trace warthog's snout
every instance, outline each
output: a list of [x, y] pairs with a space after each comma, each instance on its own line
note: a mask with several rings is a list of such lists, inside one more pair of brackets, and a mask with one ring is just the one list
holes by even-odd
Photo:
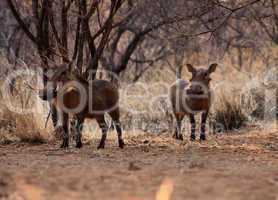
[[194, 82], [193, 84], [192, 82], [190, 86], [186, 91], [189, 96], [191, 94], [196, 95], [200, 95], [207, 94], [207, 88], [201, 85], [202, 84], [198, 82]]

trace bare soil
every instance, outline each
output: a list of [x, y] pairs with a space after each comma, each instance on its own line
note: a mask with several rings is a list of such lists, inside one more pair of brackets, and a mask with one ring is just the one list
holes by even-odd
[[179, 142], [166, 135], [159, 135], [144, 134], [126, 138], [127, 147], [123, 150], [119, 149], [115, 140], [110, 138], [104, 150], [96, 150], [98, 139], [86, 145], [80, 150], [76, 149], [72, 146], [67, 150], [60, 150], [58, 144], [50, 144], [34, 145], [20, 143], [0, 146], [0, 199], [25, 199], [29, 200], [56, 199], [133, 200], [150, 199], [155, 200], [182, 199], [237, 199], [278, 200], [278, 131], [266, 132], [255, 130], [241, 134], [236, 133], [219, 136], [210, 136], [207, 142], [203, 143], [186, 141]]

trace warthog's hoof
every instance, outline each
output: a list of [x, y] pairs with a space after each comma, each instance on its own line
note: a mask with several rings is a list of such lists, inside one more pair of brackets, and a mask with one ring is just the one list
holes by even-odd
[[122, 140], [119, 140], [119, 146], [122, 150], [124, 148], [125, 144], [124, 145], [124, 140], [120, 139]]
[[76, 143], [76, 148], [82, 148], [83, 145], [81, 141], [80, 141]]
[[184, 141], [183, 140], [183, 135], [181, 134], [179, 134], [177, 139], [180, 140]]
[[60, 147], [61, 148], [68, 148], [69, 146], [69, 144], [68, 140], [64, 140]]
[[173, 138], [179, 140], [183, 140], [183, 135], [181, 134], [176, 134], [176, 132], [173, 136]]
[[191, 141], [195, 141], [196, 139], [196, 138], [195, 134], [191, 134], [190, 139]]
[[205, 141], [206, 139], [206, 135], [205, 134], [201, 134], [200, 137], [200, 141]]

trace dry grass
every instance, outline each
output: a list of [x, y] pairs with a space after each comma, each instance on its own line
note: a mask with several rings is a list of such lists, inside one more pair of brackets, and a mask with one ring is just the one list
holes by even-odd
[[240, 97], [238, 96], [232, 95], [228, 95], [224, 93], [220, 93], [217, 98], [217, 102], [215, 102], [216, 105], [212, 111], [211, 123], [212, 127], [216, 132], [223, 131], [238, 129], [245, 125], [248, 120], [248, 115], [245, 111], [240, 101]]
[[[0, 142], [3, 144], [20, 141], [34, 144], [38, 144], [45, 143], [50, 137], [49, 132], [43, 128], [44, 123], [44, 119], [43, 115], [44, 113], [42, 105], [38, 100], [34, 92], [29, 89], [23, 84], [22, 80], [18, 80], [9, 99], [7, 98], [8, 94], [1, 94], [0, 115], [0, 127], [1, 131], [0, 136]], [[36, 112], [25, 111], [32, 108], [38, 109]]]
[[[210, 117], [212, 128], [222, 131], [239, 129], [245, 124], [254, 119], [261, 120], [268, 113], [273, 116], [278, 109], [269, 106], [269, 110], [265, 111], [265, 105], [273, 103], [274, 93], [265, 98], [265, 87], [264, 82], [269, 79], [273, 82], [278, 82], [264, 75], [273, 73], [266, 73], [262, 76], [257, 75], [263, 70], [258, 68], [254, 74], [258, 78], [254, 80], [251, 75], [245, 72], [241, 72], [222, 64], [212, 76], [212, 86], [216, 93]], [[174, 122], [171, 109], [168, 100], [168, 89], [175, 80], [174, 73], [162, 67], [157, 67], [146, 72], [139, 82], [134, 84], [126, 83], [121, 84], [121, 100], [120, 104], [121, 110], [121, 120], [125, 129], [139, 129], [149, 133], [166, 132], [170, 132]], [[48, 127], [50, 131], [45, 131], [44, 128], [46, 109], [42, 112], [29, 114], [15, 113], [7, 109], [5, 99], [0, 106], [1, 115], [0, 122], [0, 142], [21, 141], [35, 143], [41, 143], [47, 141], [50, 137], [52, 129], [51, 122]], [[34, 94], [19, 79], [13, 99], [14, 103], [23, 109], [34, 106], [38, 101]], [[182, 78], [189, 80], [190, 74], [184, 68]], [[128, 71], [126, 74], [120, 79], [125, 80], [128, 75]], [[278, 94], [276, 97], [278, 103]]]
[[5, 121], [10, 122], [12, 123], [10, 124], [5, 124], [7, 125], [1, 124], [2, 131], [3, 130], [5, 130], [4, 134], [1, 131], [1, 135], [4, 135], [8, 133], [10, 137], [4, 136], [2, 138], [2, 143], [10, 142], [14, 141], [18, 141], [30, 143], [35, 144], [45, 143], [46, 142], [48, 138], [46, 134], [40, 129], [36, 120], [34, 114], [20, 114], [13, 112], [6, 108], [5, 107], [2, 111], [3, 116], [5, 116]]

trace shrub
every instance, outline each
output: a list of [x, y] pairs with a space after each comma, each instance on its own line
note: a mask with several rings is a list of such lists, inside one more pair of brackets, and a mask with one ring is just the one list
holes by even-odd
[[273, 119], [278, 117], [277, 107], [278, 103], [278, 92], [277, 88], [278, 86], [278, 82], [277, 78], [278, 76], [278, 72], [275, 67], [275, 69], [269, 69], [269, 70], [265, 72], [261, 79], [251, 81], [251, 82], [247, 83], [242, 96], [242, 103], [243, 107], [247, 108], [249, 111], [252, 118], [261, 120], [265, 118], [266, 117], [269, 119], [273, 118]]
[[[1, 139], [0, 137], [1, 143], [9, 143], [14, 141], [18, 141], [30, 143], [34, 144], [45, 143], [49, 135], [44, 132], [42, 133], [41, 125], [40, 121], [41, 117], [39, 113], [33, 113], [27, 114], [23, 113], [23, 110], [33, 108], [36, 103], [37, 99], [33, 91], [32, 91], [25, 86], [21, 80], [17, 80], [15, 85], [14, 92], [9, 100], [4, 97], [6, 96], [2, 94], [0, 108], [1, 113], [0, 114], [0, 119]], [[18, 106], [18, 112], [13, 112], [7, 107], [8, 103]], [[22, 112], [19, 110], [22, 109]]]
[[226, 96], [228, 95], [222, 93], [218, 98], [212, 111], [211, 118], [211, 124], [213, 128], [216, 132], [232, 130], [238, 129], [242, 127], [248, 120], [248, 119], [247, 115], [240, 102], [239, 98], [235, 97], [234, 95], [232, 96]]
[[[4, 124], [6, 123], [1, 123], [1, 129], [6, 131], [2, 132], [2, 133], [2, 143], [6, 143], [11, 139], [8, 139], [13, 137], [14, 141], [20, 140], [21, 142], [25, 142], [35, 144], [45, 143], [47, 138], [47, 137], [42, 134], [36, 122], [35, 117], [33, 114], [21, 114], [15, 113], [11, 111], [6, 108], [5, 107], [2, 111], [3, 116], [5, 116], [5, 121], [10, 123]], [[6, 138], [6, 140], [3, 139], [4, 138]], [[9, 143], [12, 141], [8, 142]]]

